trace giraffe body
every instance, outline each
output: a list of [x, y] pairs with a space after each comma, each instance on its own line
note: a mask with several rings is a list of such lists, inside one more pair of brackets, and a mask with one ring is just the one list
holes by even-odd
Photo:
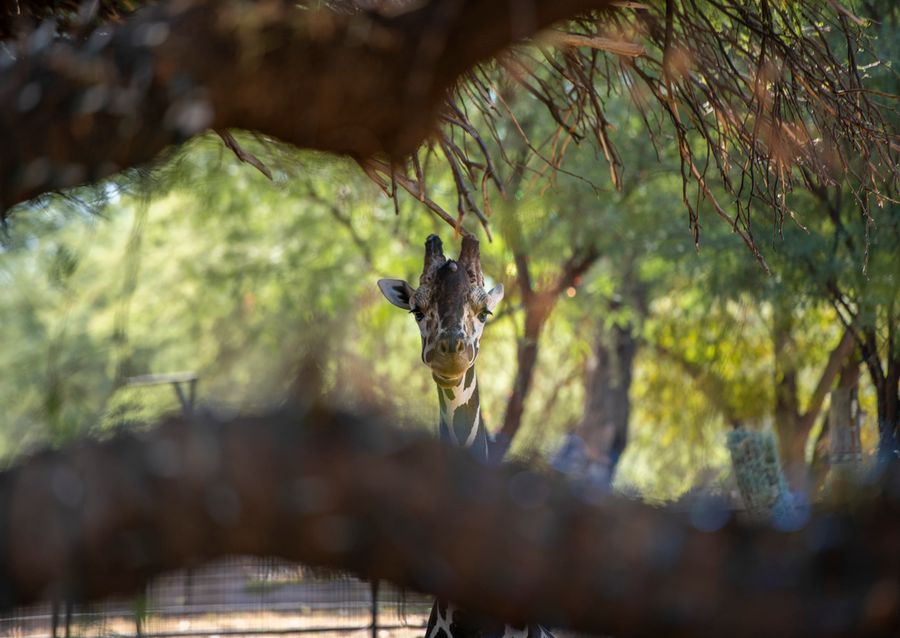
[[442, 599], [438, 599], [433, 606], [424, 638], [554, 638], [545, 628], [536, 624], [516, 626], [499, 622], [470, 613]]
[[[474, 364], [478, 354], [482, 332], [489, 315], [503, 297], [503, 285], [485, 292], [477, 239], [465, 236], [458, 262], [444, 258], [440, 239], [432, 235], [426, 240], [424, 265], [418, 288], [413, 288], [404, 280], [382, 279], [377, 283], [389, 302], [414, 314], [422, 339], [422, 361], [430, 368], [437, 387], [440, 410], [439, 436], [447, 444], [467, 449], [479, 460], [489, 463], [489, 441], [481, 413], [480, 398]], [[424, 638], [554, 638], [545, 628], [537, 624], [514, 626], [472, 613], [439, 598], [433, 606]]]

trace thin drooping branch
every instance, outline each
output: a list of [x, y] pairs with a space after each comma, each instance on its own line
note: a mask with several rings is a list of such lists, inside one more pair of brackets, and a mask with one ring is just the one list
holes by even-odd
[[364, 418], [314, 407], [216, 423], [210, 418], [176, 419], [145, 433], [121, 435], [103, 442], [83, 442], [62, 451], [39, 454], [0, 474], [0, 608], [6, 609], [53, 595], [78, 601], [138, 590], [147, 579], [164, 571], [235, 553], [273, 556], [342, 569], [446, 597], [471, 610], [514, 621], [535, 620], [586, 631], [622, 636], [895, 635], [900, 623], [896, 592], [900, 589], [900, 554], [895, 550], [900, 521], [895, 481], [878, 498], [857, 504], [852, 513], [824, 512], [799, 523], [801, 530], [792, 533], [742, 525], [718, 508], [695, 508], [691, 518], [612, 497], [588, 505], [564, 484], [521, 467], [487, 468], [465, 454], [390, 427], [386, 418], [371, 414]]
[[[5, 40], [4, 74], [0, 81], [0, 136], [5, 142], [0, 164], [0, 218], [11, 205], [50, 191], [99, 180], [127, 167], [146, 166], [165, 149], [209, 127], [249, 129], [301, 147], [347, 154], [363, 161], [376, 158], [390, 166], [391, 185], [399, 175], [417, 182], [422, 201], [436, 202], [426, 190], [415, 152], [425, 139], [446, 150], [461, 205], [451, 224], [458, 228], [470, 213], [486, 228], [491, 206], [488, 183], [498, 184], [496, 163], [510, 160], [503, 146], [516, 130], [553, 180], [572, 141], [590, 140], [606, 159], [613, 185], [621, 187], [622, 171], [605, 106], [611, 94], [627, 94], [654, 144], [674, 133], [682, 164], [683, 196], [693, 237], [699, 246], [701, 214], [707, 206], [730, 224], [765, 268], [750, 214], [755, 208], [781, 225], [786, 216], [796, 219], [788, 197], [798, 174], [824, 184], [845, 182], [867, 220], [866, 247], [874, 221], [868, 206], [891, 201], [898, 178], [897, 148], [890, 123], [896, 111], [888, 95], [860, 72], [880, 63], [871, 50], [872, 24], [853, 20], [837, 2], [747, 3], [736, 0], [701, 3], [691, 0], [650, 3], [597, 0], [539, 0], [487, 3], [470, 0], [435, 0], [419, 3], [378, 3], [384, 13], [359, 8], [374, 5], [352, 1], [255, 3], [169, 0], [131, 14], [134, 4], [102, 0], [96, 13], [69, 20], [72, 6], [42, 0], [27, 5], [24, 13], [37, 18], [65, 13], [57, 24], [64, 37], [55, 37], [52, 25], [38, 28], [23, 47]], [[511, 106], [509, 84], [518, 84], [526, 98], [538, 101], [559, 126], [550, 143], [529, 141]], [[547, 36], [534, 36], [554, 21], [570, 21]], [[720, 202], [715, 176], [737, 206]], [[16, 23], [7, 11], [7, 31]], [[416, 175], [406, 174], [411, 157]]]
[[[536, 61], [528, 48], [518, 47], [501, 59], [496, 73], [483, 72], [481, 84], [493, 89], [464, 92], [475, 102], [485, 102], [478, 110], [488, 121], [508, 118], [491, 105], [508, 105], [490, 79], [504, 74], [520, 85], [526, 94], [543, 104], [565, 137], [576, 142], [587, 139], [606, 157], [614, 186], [619, 187], [617, 158], [609, 133], [616, 122], [609, 122], [603, 108], [610, 94], [626, 93], [644, 122], [651, 142], [674, 135], [681, 161], [684, 203], [696, 243], [700, 241], [701, 213], [708, 208], [730, 223], [766, 271], [768, 267], [758, 245], [752, 212], [759, 211], [779, 234], [785, 217], [801, 225], [789, 197], [797, 179], [812, 175], [823, 184], [847, 183], [869, 225], [871, 203], [891, 201], [898, 177], [897, 147], [890, 122], [897, 111], [890, 100], [897, 98], [877, 89], [877, 79], [860, 71], [881, 65], [870, 45], [879, 35], [865, 23], [849, 19], [840, 3], [800, 2], [783, 5], [725, 0], [706, 4], [690, 0], [673, 0], [663, 3], [614, 3], [616, 8], [574, 20], [562, 39], [554, 31], [536, 43], [544, 57]], [[724, 187], [733, 205], [720, 196], [719, 184]], [[629, 46], [606, 47], [609, 39]], [[599, 38], [604, 55], [590, 43]], [[555, 52], [543, 43], [565, 45]], [[530, 144], [535, 155], [542, 156], [542, 149]], [[842, 38], [847, 46], [834, 46]]]
[[223, 141], [227, 148], [231, 150], [240, 161], [250, 164], [258, 170], [270, 180], [273, 179], [270, 169], [257, 157], [243, 148], [229, 131], [217, 131], [217, 133]]
[[[400, 186], [440, 219], [455, 229], [463, 236], [472, 235], [469, 231], [460, 225], [459, 220], [451, 215], [428, 195], [424, 186], [424, 180], [414, 181], [401, 173], [397, 173], [387, 162], [376, 160], [370, 160], [360, 165], [369, 177], [382, 191], [388, 197], [392, 198], [396, 201], [397, 195], [396, 186]], [[391, 179], [391, 185], [386, 181], [386, 177]]]

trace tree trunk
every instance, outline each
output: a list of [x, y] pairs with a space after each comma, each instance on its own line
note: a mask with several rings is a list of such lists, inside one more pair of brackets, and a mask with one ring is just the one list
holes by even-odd
[[829, 499], [845, 499], [852, 496], [859, 477], [860, 466], [862, 459], [862, 449], [860, 433], [860, 412], [858, 399], [859, 363], [853, 360], [843, 369], [838, 385], [832, 393], [827, 425], [828, 431], [828, 460], [830, 467], [825, 486]]
[[807, 477], [805, 457], [805, 445], [808, 432], [800, 431], [800, 415], [797, 391], [798, 366], [797, 349], [793, 334], [794, 325], [792, 308], [783, 306], [776, 301], [773, 305], [773, 338], [775, 371], [774, 388], [775, 392], [774, 425], [778, 440], [780, 455], [786, 478], [792, 490], [805, 492], [807, 488]]
[[[832, 394], [831, 406], [816, 440], [810, 470], [811, 493], [817, 493], [825, 484], [829, 472], [833, 467], [835, 460], [844, 457], [840, 450], [853, 450], [852, 441], [860, 442], [859, 422], [858, 389], [860, 370], [860, 361], [855, 357], [850, 357], [842, 365], [836, 389]], [[842, 420], [845, 425], [849, 425], [854, 417], [852, 408], [854, 400], [856, 403], [856, 424], [857, 428], [855, 433], [831, 432], [840, 426], [841, 421], [836, 421], [834, 392], [840, 392], [848, 396], [847, 406], [851, 408]], [[840, 441], [831, 440], [836, 433]], [[857, 445], [860, 452], [861, 448]]]
[[533, 294], [525, 303], [525, 317], [523, 337], [517, 343], [517, 369], [512, 391], [507, 402], [507, 406], [502, 426], [492, 447], [490, 455], [492, 460], [498, 462], [504, 457], [521, 425], [526, 400], [533, 378], [539, 351], [539, 339], [541, 331], [552, 309], [554, 300], [542, 294]]
[[900, 357], [888, 360], [887, 372], [882, 388], [878, 388], [877, 399], [879, 437], [878, 453], [879, 461], [883, 463], [897, 463], [900, 458]]
[[[536, 291], [532, 282], [526, 254], [522, 249], [514, 250], [514, 257], [518, 272], [517, 276], [525, 314], [523, 338], [517, 343], [517, 371], [512, 392], [508, 400], [503, 425], [489, 451], [491, 459], [499, 462], [509, 448], [521, 425], [526, 399], [533, 377], [534, 369], [537, 361], [540, 334], [562, 292], [570, 287], [577, 286], [583, 276], [600, 256], [592, 245], [585, 250], [575, 251], [566, 260], [559, 275], [554, 282]], [[516, 236], [515, 243], [522, 242], [517, 228], [513, 231]], [[523, 173], [517, 172], [514, 182], [520, 180]]]
[[836, 465], [846, 464], [855, 465], [861, 461], [862, 456], [859, 427], [858, 386], [859, 373], [858, 366], [851, 365], [846, 367], [841, 376], [838, 386], [831, 394], [831, 404], [829, 414], [829, 461], [834, 471]]
[[580, 427], [590, 453], [594, 455], [598, 463], [605, 466], [607, 487], [611, 484], [617, 464], [627, 444], [630, 409], [630, 399], [629, 395], [633, 373], [633, 365], [639, 344], [630, 325], [616, 325], [610, 330], [605, 330], [601, 322], [597, 329], [585, 381], [585, 405]]
[[805, 455], [808, 437], [836, 378], [843, 373], [850, 374], [843, 366], [854, 366], [852, 359], [856, 346], [852, 330], [846, 329], [841, 338], [831, 351], [805, 411], [800, 411], [798, 396], [798, 381], [799, 369], [797, 348], [794, 337], [795, 328], [792, 309], [774, 304], [773, 337], [775, 368], [775, 392], [774, 423], [779, 445], [780, 455], [788, 483], [793, 491], [809, 493], [815, 484], [806, 462]]
[[879, 439], [877, 453], [879, 464], [884, 465], [897, 463], [900, 458], [900, 396], [900, 345], [897, 341], [896, 333], [898, 317], [894, 312], [894, 307], [892, 303], [887, 310], [887, 335], [885, 364], [883, 368], [878, 349], [878, 334], [874, 326], [867, 326], [859, 331], [859, 344], [865, 364], [876, 392]]

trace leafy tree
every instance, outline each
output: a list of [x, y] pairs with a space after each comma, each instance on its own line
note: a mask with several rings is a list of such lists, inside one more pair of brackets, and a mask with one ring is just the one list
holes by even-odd
[[[814, 3], [770, 4], [675, 2], [615, 6], [607, 0], [550, 0], [520, 6], [434, 0], [419, 6], [387, 2], [376, 12], [342, 0], [314, 8], [166, 1], [137, 9], [107, 0], [77, 13], [68, 2], [29, 2], [7, 8], [0, 20], [8, 66], [0, 92], [7, 115], [0, 123], [7, 149], [0, 164], [0, 209], [51, 190], [98, 180], [124, 168], [146, 164], [165, 148], [212, 127], [241, 158], [253, 161], [225, 129], [242, 127], [301, 146], [351, 155], [380, 185], [406, 189], [430, 203], [417, 150], [429, 138], [453, 171], [460, 217], [472, 213], [484, 223], [490, 179], [500, 188], [495, 158], [468, 116], [470, 105], [491, 124], [486, 134], [501, 144], [516, 121], [507, 106], [508, 86], [514, 82], [546, 108], [559, 126], [560, 156], [569, 143], [591, 138], [606, 159], [613, 182], [617, 183], [621, 160], [610, 142], [603, 87], [629, 96], [651, 133], [665, 130], [649, 120], [647, 104], [656, 104], [677, 145], [682, 175], [759, 257], [750, 222], [753, 202], [763, 202], [783, 215], [795, 165], [828, 179], [831, 159], [842, 162], [862, 149], [867, 159], [859, 188], [880, 196], [879, 181], [896, 175], [883, 107], [862, 86], [855, 47], [865, 43], [867, 24], [848, 11]], [[725, 190], [737, 200], [739, 213], [732, 218], [712, 192], [701, 155], [710, 153]], [[842, 51], [829, 45], [827, 31], [845, 36], [852, 45]], [[547, 40], [532, 38], [537, 31], [574, 16], [575, 20], [550, 32]], [[684, 191], [694, 233], [699, 233], [698, 212]], [[452, 224], [453, 217], [432, 204], [430, 210]], [[817, 138], [825, 139], [832, 157], [821, 154]], [[526, 37], [530, 45], [499, 55]], [[54, 17], [29, 33], [33, 21]], [[54, 64], [60, 58], [74, 61], [66, 68]], [[439, 119], [445, 126], [436, 138], [432, 137]], [[473, 193], [483, 194], [481, 207]]]

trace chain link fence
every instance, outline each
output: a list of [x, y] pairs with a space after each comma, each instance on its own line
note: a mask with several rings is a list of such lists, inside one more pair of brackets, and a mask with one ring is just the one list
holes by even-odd
[[421, 636], [432, 602], [429, 596], [401, 591], [385, 583], [372, 584], [342, 573], [315, 569], [275, 560], [250, 557], [234, 557], [209, 564], [197, 569], [172, 573], [156, 579], [142, 595], [87, 605], [74, 605], [59, 601], [17, 610], [0, 618], [0, 636], [13, 638], [66, 637], [100, 638], [110, 636], [120, 637], [169, 638], [203, 636], [220, 637], [311, 634], [371, 636], [377, 638]]

